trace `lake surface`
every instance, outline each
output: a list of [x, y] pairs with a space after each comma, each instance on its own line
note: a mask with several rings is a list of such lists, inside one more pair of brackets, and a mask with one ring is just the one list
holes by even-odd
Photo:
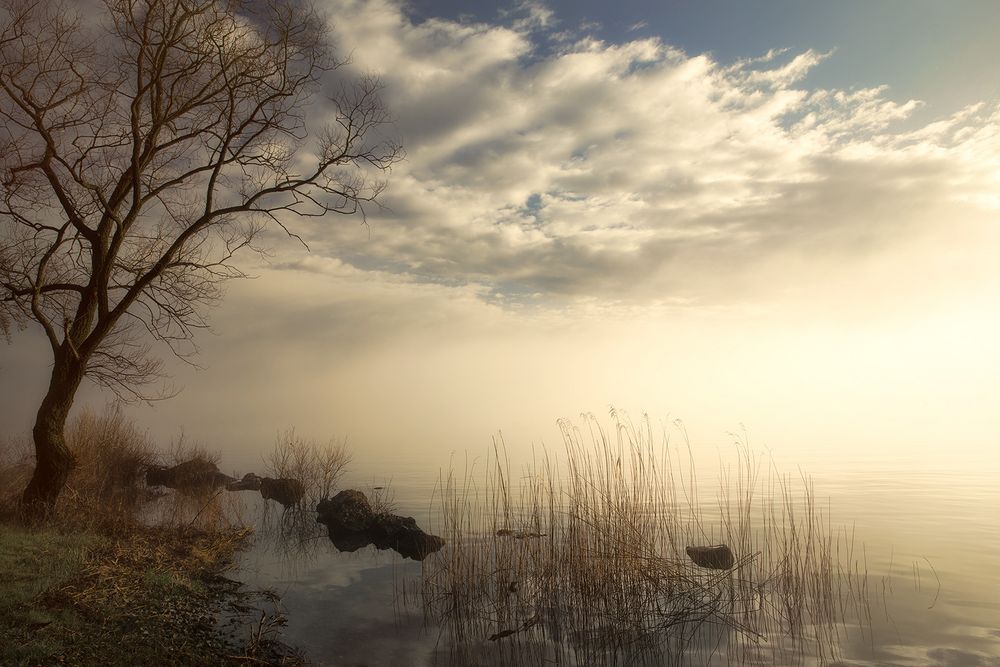
[[[840, 462], [810, 469], [816, 503], [829, 513], [831, 526], [853, 536], [855, 559], [864, 574], [865, 609], [832, 630], [835, 651], [818, 656], [805, 641], [805, 648], [783, 653], [781, 636], [761, 638], [759, 651], [743, 652], [737, 662], [758, 664], [929, 665], [944, 667], [1000, 666], [1000, 501], [996, 470], [942, 466], [932, 469], [890, 462]], [[463, 651], [455, 652], [455, 639], [421, 608], [418, 591], [421, 574], [437, 553], [421, 564], [370, 546], [353, 553], [339, 553], [322, 534], [302, 542], [276, 537], [273, 530], [278, 512], [270, 509], [257, 543], [243, 554], [236, 577], [251, 587], [272, 589], [278, 593], [287, 622], [281, 639], [303, 650], [309, 659], [319, 665], [415, 665], [512, 664], [506, 647], [483, 636], [466, 642]], [[439, 481], [442, 463], [396, 461], [361, 461], [353, 466], [341, 486], [371, 492], [371, 487], [389, 485], [397, 513], [412, 516], [429, 532], [442, 532]], [[684, 661], [690, 664], [733, 664], [718, 639], [704, 651], [693, 641]], [[633, 651], [609, 655], [601, 664], [661, 664]], [[699, 500], [709, 508], [716, 504], [712, 480], [699, 473]], [[247, 499], [255, 513], [261, 510], [258, 498]], [[594, 664], [591, 657], [576, 664]], [[560, 664], [574, 664], [564, 656]]]

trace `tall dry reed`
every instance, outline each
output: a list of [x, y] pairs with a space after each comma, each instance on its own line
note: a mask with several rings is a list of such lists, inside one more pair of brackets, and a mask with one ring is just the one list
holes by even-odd
[[[853, 546], [845, 533], [834, 533], [808, 479], [783, 477], [744, 446], [737, 446], [737, 463], [721, 468], [715, 502], [702, 500], [689, 445], [679, 449], [654, 433], [647, 417], [635, 424], [615, 411], [608, 431], [593, 416], [585, 419], [582, 428], [561, 422], [566, 455], [558, 459], [544, 450], [518, 475], [512, 475], [502, 442], [498, 440], [484, 475], [451, 472], [441, 481], [440, 502], [446, 548], [426, 562], [418, 593], [427, 613], [444, 626], [452, 664], [673, 664], [714, 662], [780, 664], [808, 655], [822, 662], [832, 657], [848, 618], [865, 605], [863, 564], [853, 561]], [[730, 570], [698, 568], [686, 555], [685, 546], [720, 544], [731, 546], [736, 562]]]

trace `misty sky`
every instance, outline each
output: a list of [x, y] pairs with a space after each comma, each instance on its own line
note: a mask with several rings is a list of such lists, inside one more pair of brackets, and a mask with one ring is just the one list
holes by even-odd
[[[290, 221], [311, 250], [275, 234], [269, 262], [246, 258], [257, 279], [233, 284], [212, 314], [213, 332], [199, 337], [201, 370], [172, 364], [179, 397], [131, 413], [164, 443], [182, 432], [242, 463], [255, 461], [288, 426], [319, 439], [346, 435], [360, 457], [390, 454], [447, 465], [449, 452], [483, 452], [500, 429], [511, 448], [559, 444], [555, 419], [616, 406], [665, 424], [682, 418], [696, 447], [725, 448], [742, 423], [755, 444], [793, 461], [835, 456], [884, 458], [941, 453], [952, 459], [997, 461], [1000, 387], [1000, 79], [999, 2], [636, 2], [485, 3], [319, 0], [340, 53], [351, 54], [351, 72], [379, 72], [408, 159], [393, 169], [383, 211], [370, 210], [367, 227], [355, 219]], [[28, 330], [0, 350], [0, 416], [9, 431], [27, 431], [44, 388], [47, 352], [41, 337]], [[309, 114], [318, 128], [330, 112], [319, 98]], [[77, 403], [99, 405], [107, 398], [89, 388]]]

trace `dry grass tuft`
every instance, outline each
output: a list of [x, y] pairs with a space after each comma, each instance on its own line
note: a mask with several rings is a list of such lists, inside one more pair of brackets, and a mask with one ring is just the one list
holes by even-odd
[[[108, 406], [100, 415], [89, 408], [83, 410], [67, 424], [65, 435], [68, 447], [75, 457], [76, 463], [57, 505], [52, 521], [57, 524], [78, 528], [91, 528], [105, 533], [128, 532], [136, 523], [140, 507], [146, 496], [144, 481], [145, 470], [157, 460], [156, 451], [147, 434], [139, 430], [118, 406]], [[0, 458], [0, 482], [7, 491], [2, 500], [4, 514], [9, 516], [15, 512], [21, 492], [27, 484], [34, 466], [33, 447], [27, 438], [7, 440]]]
[[80, 577], [52, 594], [64, 597], [80, 610], [99, 609], [109, 604], [109, 597], [113, 597], [116, 605], [128, 606], [131, 601], [139, 605], [139, 597], [149, 589], [151, 575], [165, 584], [193, 578], [210, 578], [217, 574], [220, 566], [231, 562], [237, 549], [253, 532], [249, 528], [225, 533], [178, 527], [146, 528], [131, 535], [127, 539], [105, 540], [95, 544]]
[[[50, 524], [74, 530], [90, 530], [107, 535], [124, 535], [150, 524], [159, 524], [229, 532], [241, 526], [242, 504], [237, 494], [227, 494], [216, 489], [201, 489], [191, 493], [160, 492], [146, 485], [145, 474], [150, 467], [161, 463], [169, 466], [189, 461], [217, 464], [219, 456], [182, 437], [170, 445], [165, 454], [160, 454], [147, 433], [139, 429], [118, 405], [110, 405], [99, 413], [86, 407], [67, 424], [65, 435], [68, 447], [75, 457], [76, 464], [50, 518]], [[0, 488], [5, 489], [0, 501], [0, 516], [12, 519], [16, 516], [21, 493], [27, 484], [34, 467], [33, 446], [27, 437], [0, 442]]]
[[156, 450], [147, 433], [140, 431], [136, 425], [124, 415], [120, 407], [112, 405], [99, 414], [87, 408], [68, 424], [66, 434], [67, 445], [76, 458], [77, 463], [58, 506], [61, 523], [92, 523], [103, 532], [128, 531], [136, 522], [140, 505], [145, 498], [144, 476], [146, 469], [156, 461]]
[[395, 494], [389, 482], [382, 485], [374, 485], [368, 488], [366, 495], [374, 514], [396, 514], [398, 511], [398, 506], [395, 498]]
[[0, 442], [0, 519], [9, 521], [15, 517], [22, 492], [29, 482], [34, 466], [34, 457], [31, 443], [28, 439], [9, 436]]

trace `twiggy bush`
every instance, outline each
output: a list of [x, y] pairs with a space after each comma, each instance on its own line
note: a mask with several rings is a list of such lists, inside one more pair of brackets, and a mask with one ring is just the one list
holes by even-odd
[[305, 497], [303, 503], [304, 507], [314, 507], [318, 501], [331, 496], [352, 458], [345, 439], [332, 439], [325, 444], [298, 436], [292, 428], [279, 434], [275, 446], [271, 452], [264, 457], [266, 476], [278, 478], [290, 478], [299, 480], [305, 486]]

